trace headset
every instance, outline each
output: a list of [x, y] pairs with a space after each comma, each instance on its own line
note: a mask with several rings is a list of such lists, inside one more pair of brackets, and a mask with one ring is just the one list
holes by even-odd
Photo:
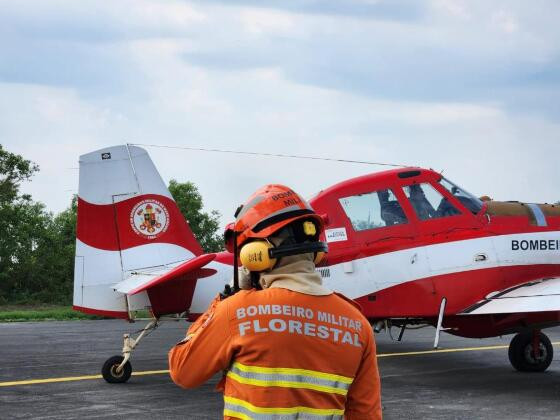
[[289, 227], [292, 231], [290, 237], [284, 240], [281, 245], [276, 246], [266, 239], [260, 239], [244, 244], [239, 251], [239, 258], [243, 266], [252, 272], [258, 272], [267, 271], [273, 269], [280, 257], [309, 253], [314, 253], [314, 264], [316, 265], [320, 263], [328, 251], [328, 245], [324, 242], [318, 241], [308, 242], [309, 240], [317, 239], [317, 229], [314, 222], [307, 220], [302, 223], [292, 223]]

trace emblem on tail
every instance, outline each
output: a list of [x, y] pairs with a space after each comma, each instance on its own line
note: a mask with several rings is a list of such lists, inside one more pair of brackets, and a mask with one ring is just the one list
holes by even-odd
[[161, 202], [151, 199], [147, 199], [141, 201], [133, 207], [130, 216], [130, 224], [135, 233], [148, 239], [154, 239], [166, 232], [169, 226], [169, 213], [166, 207]]

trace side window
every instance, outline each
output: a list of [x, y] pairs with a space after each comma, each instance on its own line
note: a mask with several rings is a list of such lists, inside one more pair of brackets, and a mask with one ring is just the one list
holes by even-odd
[[404, 187], [405, 194], [409, 199], [417, 215], [420, 220], [426, 220], [457, 215], [461, 212], [454, 206], [440, 193], [428, 183], [423, 183], [421, 184], [415, 184]]
[[342, 198], [339, 201], [347, 216], [350, 220], [355, 231], [360, 231], [407, 223], [406, 217], [394, 194], [390, 189], [384, 190]]

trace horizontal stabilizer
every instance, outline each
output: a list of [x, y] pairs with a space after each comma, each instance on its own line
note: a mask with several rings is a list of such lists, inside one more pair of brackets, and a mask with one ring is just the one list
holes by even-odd
[[[151, 270], [147, 269], [137, 272], [132, 273], [126, 280], [118, 283], [114, 286], [114, 290], [129, 295], [134, 295], [167, 282], [197, 271], [215, 259], [216, 254], [213, 253], [209, 254], [204, 254], [186, 261], [173, 265], [165, 267], [159, 267]], [[206, 276], [203, 272], [196, 277], [201, 278]], [[212, 270], [208, 275], [215, 273]]]
[[466, 315], [513, 313], [560, 311], [560, 278], [548, 278], [542, 280], [534, 281], [519, 285], [513, 287], [502, 291], [491, 293], [484, 299], [464, 310], [461, 314]]

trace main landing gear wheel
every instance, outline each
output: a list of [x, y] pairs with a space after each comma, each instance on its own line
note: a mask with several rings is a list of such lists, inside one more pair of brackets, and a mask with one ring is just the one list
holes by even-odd
[[132, 372], [132, 368], [130, 363], [128, 360], [120, 371], [119, 373], [118, 368], [123, 361], [125, 357], [118, 355], [120, 356], [113, 356], [106, 360], [102, 368], [102, 375], [105, 380], [109, 383], [123, 383], [127, 381], [130, 377]]
[[538, 332], [532, 332], [520, 333], [514, 336], [510, 344], [508, 354], [510, 362], [515, 369], [522, 372], [544, 372], [549, 366], [553, 358], [553, 347], [548, 337], [540, 331]]

